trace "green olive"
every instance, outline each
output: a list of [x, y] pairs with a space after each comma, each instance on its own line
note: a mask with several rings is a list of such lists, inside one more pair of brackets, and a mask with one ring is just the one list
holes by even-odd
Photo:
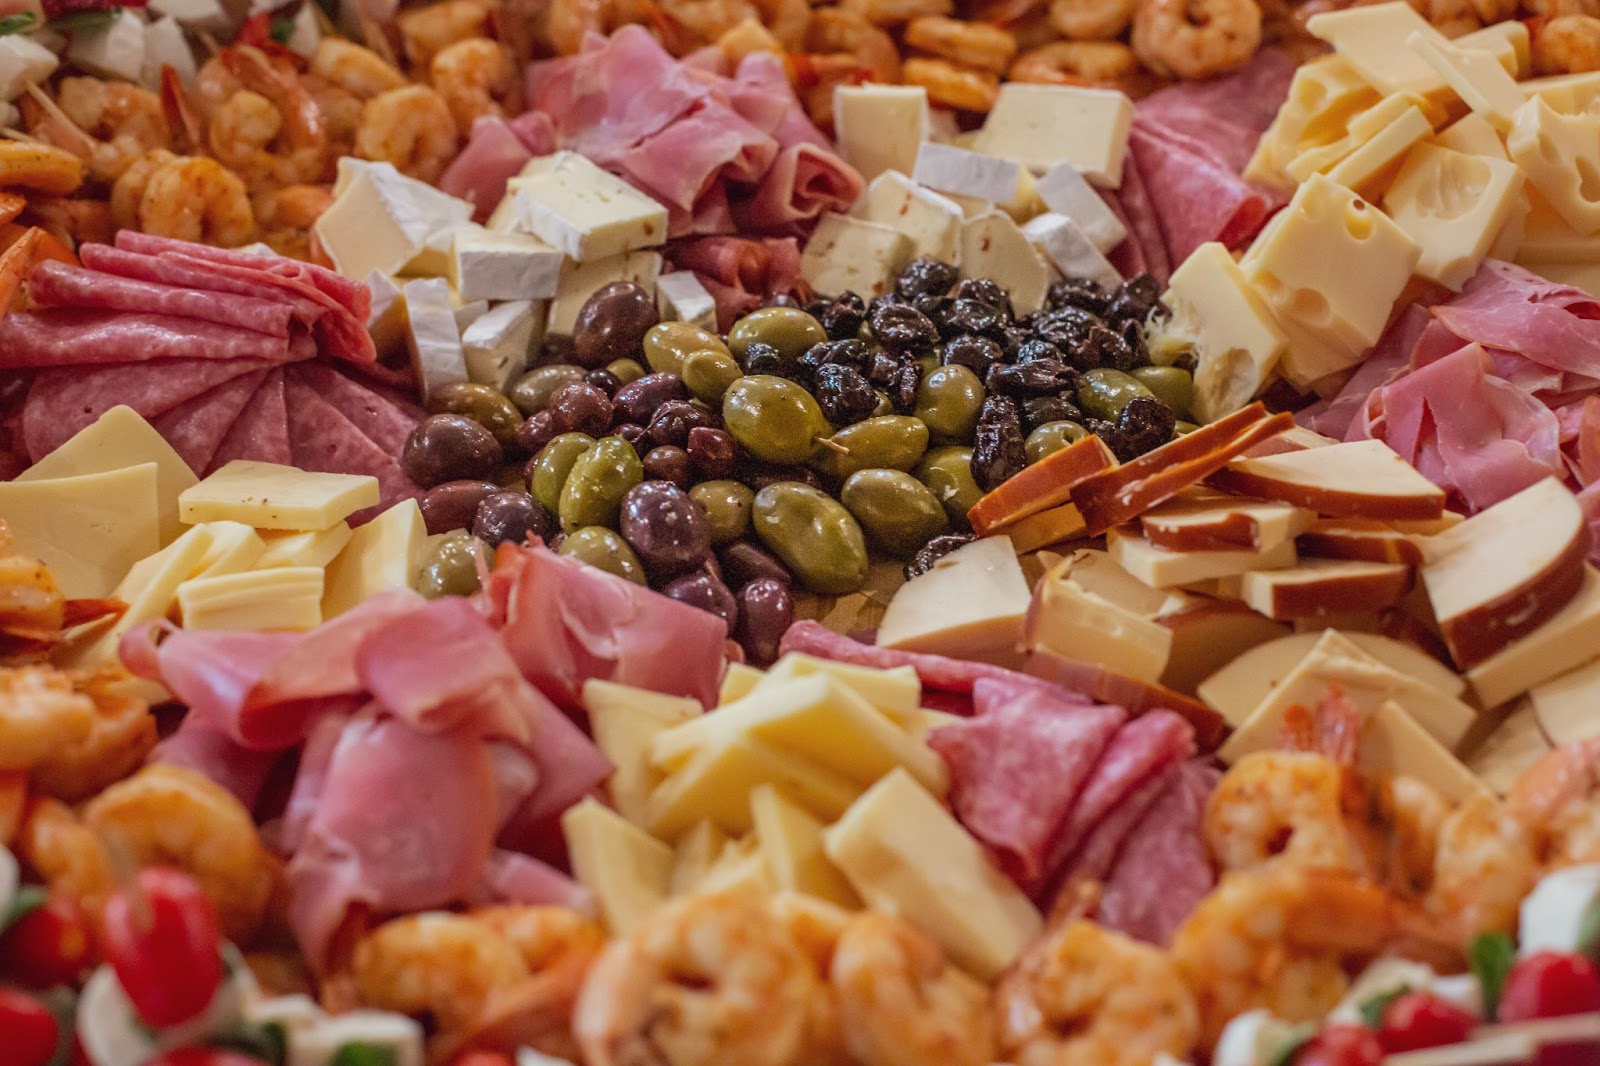
[[966, 442], [971, 440], [985, 397], [985, 390], [977, 375], [965, 366], [953, 364], [936, 368], [924, 376], [917, 390], [914, 414], [924, 422], [935, 438], [943, 442]]
[[623, 496], [644, 479], [642, 462], [631, 444], [621, 437], [607, 437], [598, 441], [576, 459], [561, 490], [558, 508], [562, 529], [568, 533], [586, 526], [615, 527]]
[[948, 519], [943, 506], [932, 490], [907, 472], [889, 469], [869, 469], [856, 472], [846, 480], [840, 491], [840, 501], [859, 523], [874, 546], [892, 556], [903, 559], [911, 557], [931, 539], [947, 531]]
[[1178, 420], [1175, 424], [1174, 429], [1174, 436], [1180, 436], [1193, 432], [1200, 428], [1198, 424], [1182, 420]]
[[892, 400], [884, 389], [873, 389], [878, 398], [878, 402], [871, 417], [878, 417], [896, 414]]
[[1189, 371], [1173, 366], [1146, 366], [1132, 370], [1129, 375], [1141, 383], [1159, 400], [1173, 410], [1178, 419], [1184, 419], [1191, 414], [1194, 391], [1193, 376]]
[[871, 468], [912, 469], [927, 450], [929, 438], [928, 427], [919, 419], [907, 416], [889, 415], [870, 418], [843, 428], [826, 440], [813, 459], [813, 464], [820, 472], [836, 478], [846, 478], [858, 471]]
[[505, 396], [489, 386], [470, 382], [456, 382], [443, 385], [435, 389], [428, 398], [429, 412], [459, 414], [469, 418], [490, 431], [504, 448], [516, 447], [517, 433], [525, 418], [514, 403]]
[[722, 411], [727, 430], [757, 460], [776, 463], [803, 463], [817, 451], [818, 439], [829, 433], [829, 427], [816, 401], [805, 388], [787, 379], [769, 375], [749, 375], [736, 380], [723, 396]]
[[542, 366], [525, 373], [511, 387], [507, 394], [509, 398], [526, 417], [545, 410], [553, 393], [563, 385], [584, 380], [586, 372], [582, 367], [564, 364]]
[[1083, 374], [1077, 393], [1079, 407], [1087, 413], [1104, 420], [1115, 421], [1122, 410], [1135, 397], [1153, 397], [1152, 391], [1136, 378], [1117, 370], [1101, 367], [1089, 370]]
[[759, 342], [771, 345], [786, 362], [793, 363], [811, 346], [828, 339], [826, 332], [815, 318], [801, 309], [775, 306], [756, 310], [738, 320], [728, 334], [728, 349], [742, 362], [749, 344]]
[[576, 558], [589, 565], [641, 585], [647, 584], [644, 567], [633, 550], [619, 534], [603, 526], [588, 526], [573, 531], [564, 538], [558, 550], [559, 554]]
[[595, 439], [584, 433], [571, 432], [558, 435], [546, 444], [539, 454], [528, 480], [528, 490], [539, 503], [552, 513], [558, 512], [562, 490], [574, 465], [580, 457], [594, 445]]
[[692, 353], [685, 358], [682, 364], [681, 376], [685, 385], [695, 397], [709, 404], [719, 404], [728, 388], [744, 374], [739, 365], [728, 353], [711, 350], [704, 350]]
[[697, 484], [689, 490], [689, 495], [704, 508], [710, 523], [712, 544], [719, 546], [737, 540], [749, 530], [754, 493], [748, 486], [734, 480], [713, 480]]
[[618, 379], [621, 384], [626, 385], [644, 376], [647, 372], [644, 366], [634, 359], [622, 358], [607, 364], [604, 368]]
[[971, 471], [972, 449], [968, 447], [949, 446], [931, 449], [914, 471], [916, 478], [930, 488], [943, 505], [952, 525], [963, 531], [969, 527], [967, 514], [983, 495]]
[[473, 594], [479, 589], [478, 560], [480, 553], [486, 552], [486, 544], [464, 531], [459, 531], [446, 535], [437, 541], [428, 552], [420, 569], [417, 580], [417, 590], [428, 599], [436, 599], [446, 595], [465, 596]]
[[1081, 425], [1075, 422], [1063, 420], [1048, 422], [1040, 425], [1026, 437], [1025, 447], [1028, 463], [1035, 463], [1077, 441], [1088, 435], [1088, 431]]
[[820, 594], [838, 595], [856, 591], [865, 583], [868, 565], [868, 552], [861, 527], [844, 506], [826, 494], [801, 482], [778, 482], [756, 494], [752, 510], [753, 524], [759, 538], [790, 570], [807, 590]]
[[684, 360], [692, 353], [707, 350], [728, 354], [728, 347], [716, 335], [690, 323], [678, 321], [658, 323], [646, 333], [643, 342], [643, 352], [647, 363], [653, 372], [666, 372], [681, 375]]

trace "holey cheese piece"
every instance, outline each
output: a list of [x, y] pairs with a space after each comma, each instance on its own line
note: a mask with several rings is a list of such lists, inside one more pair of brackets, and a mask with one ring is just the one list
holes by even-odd
[[1442, 84], [1439, 75], [1420, 54], [1406, 46], [1413, 33], [1431, 41], [1448, 43], [1447, 38], [1402, 0], [1391, 2], [1320, 13], [1307, 20], [1306, 28], [1312, 35], [1332, 45], [1339, 56], [1349, 61], [1367, 82], [1385, 94], [1401, 92], [1424, 93], [1436, 90]]
[[1412, 150], [1382, 200], [1385, 211], [1422, 249], [1415, 272], [1458, 292], [1467, 278], [1474, 274], [1515, 210], [1524, 179], [1519, 167], [1503, 160], [1457, 152], [1442, 147], [1420, 145]]
[[1460, 669], [1471, 667], [1542, 626], [1574, 598], [1582, 584], [1590, 536], [1577, 498], [1561, 482], [1549, 477], [1425, 541], [1422, 575], [1442, 635]]
[[543, 167], [519, 177], [515, 194], [521, 221], [528, 231], [580, 263], [665, 244], [668, 222], [666, 208], [576, 152], [561, 151], [552, 156]]
[[905, 583], [894, 595], [877, 630], [877, 643], [884, 647], [975, 660], [1018, 669], [1023, 662], [1019, 647], [1023, 619], [1032, 597], [1010, 541], [1005, 535], [980, 539], [944, 556], [926, 573]]
[[957, 244], [963, 217], [962, 207], [947, 197], [917, 184], [896, 169], [882, 173], [871, 181], [853, 209], [855, 217], [897, 230], [910, 239], [916, 256], [932, 258], [955, 263], [958, 251]]
[[1344, 56], [1332, 55], [1313, 59], [1296, 69], [1286, 98], [1258, 144], [1244, 172], [1245, 178], [1290, 189], [1297, 183], [1284, 170], [1289, 163], [1308, 149], [1338, 141], [1353, 117], [1380, 101], [1380, 96]]
[[1266, 385], [1287, 347], [1287, 339], [1268, 305], [1249, 284], [1243, 271], [1221, 243], [1209, 242], [1196, 249], [1172, 275], [1163, 301], [1174, 311], [1169, 329], [1193, 345], [1196, 360], [1194, 414], [1207, 423], [1246, 406]]
[[914, 243], [904, 233], [889, 226], [830, 212], [821, 218], [801, 258], [800, 273], [817, 293], [833, 295], [852, 290], [868, 300], [888, 292], [896, 275], [914, 256]]
[[1503, 131], [1510, 127], [1515, 113], [1523, 104], [1525, 96], [1513, 77], [1495, 56], [1489, 52], [1440, 41], [1434, 36], [1413, 33], [1407, 39], [1407, 46], [1432, 67], [1449, 87], [1473, 112], [1482, 116], [1497, 129]]
[[1505, 144], [1513, 160], [1563, 220], [1581, 235], [1600, 231], [1600, 118], [1593, 114], [1561, 115], [1542, 99], [1535, 96], [1518, 110]]
[[1284, 501], [1323, 515], [1388, 520], [1426, 520], [1439, 518], [1444, 510], [1445, 494], [1381, 441], [1363, 440], [1251, 459], [1238, 459], [1211, 477], [1212, 484], [1239, 494]]

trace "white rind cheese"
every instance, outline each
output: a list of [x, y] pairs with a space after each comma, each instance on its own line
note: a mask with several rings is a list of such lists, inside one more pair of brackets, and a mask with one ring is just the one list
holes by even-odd
[[498, 304], [476, 319], [460, 335], [468, 381], [488, 385], [503, 393], [526, 370], [534, 352], [542, 340], [547, 308], [545, 301], [514, 300]]
[[1123, 280], [1121, 275], [1076, 223], [1066, 215], [1046, 211], [1022, 225], [1022, 231], [1065, 278], [1087, 277], [1107, 289], [1115, 289]]
[[74, 30], [66, 54], [67, 60], [85, 72], [102, 77], [138, 83], [143, 72], [145, 61], [145, 23], [141, 17], [130, 10], [116, 8], [117, 14], [107, 26]]
[[588, 262], [665, 244], [669, 220], [666, 209], [651, 198], [575, 152], [557, 152], [536, 172], [519, 177], [513, 194], [523, 228], [578, 262]]
[[858, 86], [840, 86], [834, 89], [834, 122], [836, 138], [842, 157], [869, 183], [888, 169], [908, 173], [914, 168], [920, 146], [930, 138], [930, 114], [926, 90], [919, 86], [867, 84]]
[[830, 296], [853, 290], [868, 300], [888, 292], [896, 275], [913, 258], [914, 244], [906, 235], [891, 227], [831, 212], [821, 218], [801, 258], [800, 273], [816, 292]]
[[1016, 197], [1022, 179], [1021, 168], [1015, 161], [948, 145], [926, 142], [920, 147], [912, 175], [916, 182], [933, 190], [951, 195], [970, 197], [996, 204], [1007, 204]]
[[687, 322], [710, 331], [716, 331], [717, 311], [715, 299], [691, 270], [676, 270], [661, 275], [656, 281], [658, 309], [663, 320]]
[[422, 394], [430, 395], [442, 385], [466, 382], [468, 378], [456, 312], [448, 282], [442, 278], [422, 278], [407, 281], [402, 289], [407, 311], [407, 346]]
[[1580, 943], [1586, 916], [1600, 908], [1600, 865], [1591, 864], [1558, 869], [1546, 875], [1521, 903], [1518, 931], [1518, 952], [1524, 957], [1542, 951], [1570, 953], [1594, 946]]
[[473, 206], [402, 174], [389, 163], [373, 163], [347, 158], [340, 160], [334, 201], [317, 220], [312, 230], [334, 266], [348, 277], [365, 278], [374, 271], [386, 276], [396, 274], [425, 249], [433, 236], [470, 221]]
[[534, 236], [523, 234], [499, 234], [476, 227], [462, 227], [454, 233], [452, 277], [463, 300], [519, 300], [546, 299], [557, 295], [564, 258], [562, 252]]
[[853, 209], [855, 217], [898, 230], [912, 241], [915, 255], [954, 263], [958, 254], [958, 238], [964, 215], [961, 206], [949, 198], [916, 183], [897, 170], [889, 170], [873, 179]]
[[1101, 252], [1109, 252], [1126, 238], [1126, 227], [1075, 166], [1069, 163], [1061, 163], [1048, 169], [1038, 180], [1035, 187], [1038, 196], [1048, 210], [1069, 217]]

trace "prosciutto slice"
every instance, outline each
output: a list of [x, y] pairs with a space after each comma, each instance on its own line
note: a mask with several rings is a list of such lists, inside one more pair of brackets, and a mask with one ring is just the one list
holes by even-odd
[[533, 158], [533, 154], [502, 117], [485, 115], [475, 119], [464, 148], [440, 176], [439, 187], [445, 193], [474, 204], [474, 220], [484, 223], [504, 195], [508, 182]]
[[726, 331], [740, 317], [764, 305], [773, 295], [799, 292], [804, 285], [799, 276], [800, 254], [798, 243], [794, 238], [755, 239], [729, 236], [683, 238], [669, 246], [667, 256], [677, 269], [693, 271], [717, 303], [719, 329]]

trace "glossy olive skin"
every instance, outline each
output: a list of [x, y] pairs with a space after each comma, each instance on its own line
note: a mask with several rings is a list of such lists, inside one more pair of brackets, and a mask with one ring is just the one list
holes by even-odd
[[1098, 367], [1083, 373], [1077, 394], [1079, 407], [1086, 413], [1108, 421], [1114, 421], [1128, 403], [1137, 396], [1153, 397], [1152, 391], [1137, 379], [1125, 373], [1110, 368]]
[[563, 385], [584, 380], [586, 373], [583, 368], [566, 363], [535, 368], [522, 375], [509, 389], [507, 396], [526, 416], [533, 416], [547, 407], [551, 396]]
[[652, 295], [635, 282], [617, 281], [604, 286], [589, 297], [580, 310], [572, 334], [574, 362], [589, 369], [599, 368], [616, 359], [631, 358], [637, 354], [645, 333], [660, 321], [659, 311]]
[[914, 472], [917, 479], [930, 488], [943, 505], [952, 526], [959, 531], [971, 527], [966, 515], [983, 495], [971, 471], [972, 448], [958, 446], [947, 446], [931, 450], [918, 465]]
[[1145, 366], [1130, 371], [1130, 376], [1145, 386], [1154, 396], [1173, 410], [1177, 418], [1181, 420], [1191, 417], [1194, 394], [1193, 375], [1188, 371], [1178, 367], [1162, 366]]
[[742, 483], [731, 480], [713, 480], [694, 485], [688, 493], [706, 511], [713, 545], [728, 544], [742, 537], [749, 529], [755, 492]]
[[517, 446], [517, 433], [525, 417], [511, 400], [487, 385], [465, 382], [455, 382], [438, 387], [429, 397], [428, 410], [437, 413], [451, 413], [464, 415], [488, 429], [504, 449], [511, 449]]
[[419, 422], [407, 438], [401, 457], [401, 464], [407, 476], [417, 485], [426, 488], [448, 481], [466, 479], [490, 479], [503, 460], [503, 449], [490, 431], [466, 416], [455, 414], [433, 414]]
[[888, 555], [907, 560], [932, 538], [947, 531], [949, 523], [944, 507], [933, 491], [910, 474], [899, 470], [871, 469], [857, 472], [846, 480], [840, 491], [840, 501], [858, 522], [872, 544]]
[[683, 363], [682, 374], [684, 382], [690, 393], [703, 402], [714, 405], [720, 403], [728, 388], [743, 375], [740, 365], [729, 355], [709, 349], [688, 354]]
[[604, 369], [615, 377], [623, 385], [629, 384], [644, 376], [647, 372], [646, 368], [634, 358], [625, 358], [615, 360], [607, 364]]
[[734, 631], [739, 615], [738, 600], [722, 581], [705, 569], [674, 578], [662, 586], [660, 591], [668, 597], [716, 615], [724, 621], [730, 634]]
[[793, 584], [793, 577], [775, 556], [752, 542], [745, 540], [726, 545], [717, 555], [725, 581], [732, 587], [738, 588], [757, 580], [775, 580], [787, 585]]
[[549, 538], [556, 530], [556, 524], [552, 514], [538, 504], [528, 493], [521, 491], [506, 491], [489, 495], [482, 500], [476, 513], [472, 527], [473, 534], [493, 548], [504, 542], [523, 543], [531, 536], [543, 539]]
[[662, 575], [684, 572], [701, 566], [710, 555], [712, 546], [710, 522], [705, 510], [684, 491], [664, 481], [646, 481], [633, 488], [622, 498], [619, 531], [652, 573]]
[[1028, 462], [1035, 463], [1077, 441], [1088, 435], [1087, 429], [1078, 423], [1066, 420], [1043, 423], [1026, 437], [1025, 446]]
[[535, 500], [552, 513], [559, 512], [561, 492], [574, 464], [595, 442], [595, 438], [581, 433], [564, 433], [553, 438], [541, 451], [533, 464], [529, 480], [529, 489]]
[[666, 402], [687, 399], [688, 393], [681, 379], [674, 373], [651, 373], [624, 385], [613, 398], [614, 417], [617, 421], [635, 424], [642, 426], [648, 425], [657, 409]]
[[613, 403], [603, 390], [587, 382], [565, 384], [551, 396], [547, 409], [552, 421], [552, 426], [557, 433], [579, 432], [598, 437], [605, 434], [612, 422]]
[[928, 449], [929, 429], [920, 419], [908, 416], [887, 415], [870, 418], [846, 427], [833, 434], [816, 453], [811, 465], [823, 473], [836, 478], [846, 478], [860, 470], [875, 468], [912, 470]]
[[419, 572], [417, 584], [417, 591], [430, 600], [447, 595], [464, 596], [473, 594], [479, 589], [478, 560], [485, 547], [481, 541], [463, 531], [446, 536], [429, 551]]
[[727, 429], [744, 449], [758, 460], [775, 463], [804, 463], [816, 452], [818, 439], [827, 434], [829, 427], [816, 400], [801, 386], [784, 378], [768, 375], [749, 375], [734, 382], [723, 398], [722, 413]]
[[435, 535], [468, 528], [472, 525], [479, 503], [486, 497], [500, 491], [500, 486], [488, 480], [456, 480], [442, 483], [427, 490], [418, 500], [428, 534]]
[[811, 345], [828, 340], [825, 329], [813, 316], [797, 308], [773, 306], [759, 309], [739, 319], [728, 333], [728, 349], [742, 363], [750, 344], [759, 342], [771, 345], [787, 363], [795, 363]]
[[777, 659], [782, 637], [794, 620], [793, 594], [785, 583], [770, 579], [751, 581], [738, 594], [740, 619], [735, 635], [754, 665], [766, 667]]
[[573, 465], [562, 488], [557, 511], [564, 531], [569, 533], [582, 527], [593, 526], [616, 527], [622, 499], [629, 490], [643, 481], [643, 466], [638, 454], [628, 442], [619, 437], [606, 437], [598, 441], [580, 456]]
[[729, 354], [728, 346], [714, 334], [690, 323], [672, 321], [659, 323], [645, 334], [642, 346], [645, 360], [652, 372], [681, 375], [684, 360], [692, 353], [707, 350]]
[[844, 506], [823, 492], [800, 483], [782, 482], [766, 487], [755, 496], [751, 521], [760, 540], [780, 559], [805, 589], [821, 594], [838, 595], [858, 590], [865, 582], [868, 565], [867, 547], [861, 527]]
[[576, 558], [589, 565], [640, 585], [647, 584], [645, 569], [633, 550], [619, 534], [605, 527], [591, 526], [578, 529], [567, 534], [558, 549], [559, 554]]
[[971, 439], [985, 398], [985, 390], [977, 375], [964, 365], [936, 366], [924, 376], [917, 390], [914, 414], [926, 424], [931, 434], [940, 442], [963, 442]]

